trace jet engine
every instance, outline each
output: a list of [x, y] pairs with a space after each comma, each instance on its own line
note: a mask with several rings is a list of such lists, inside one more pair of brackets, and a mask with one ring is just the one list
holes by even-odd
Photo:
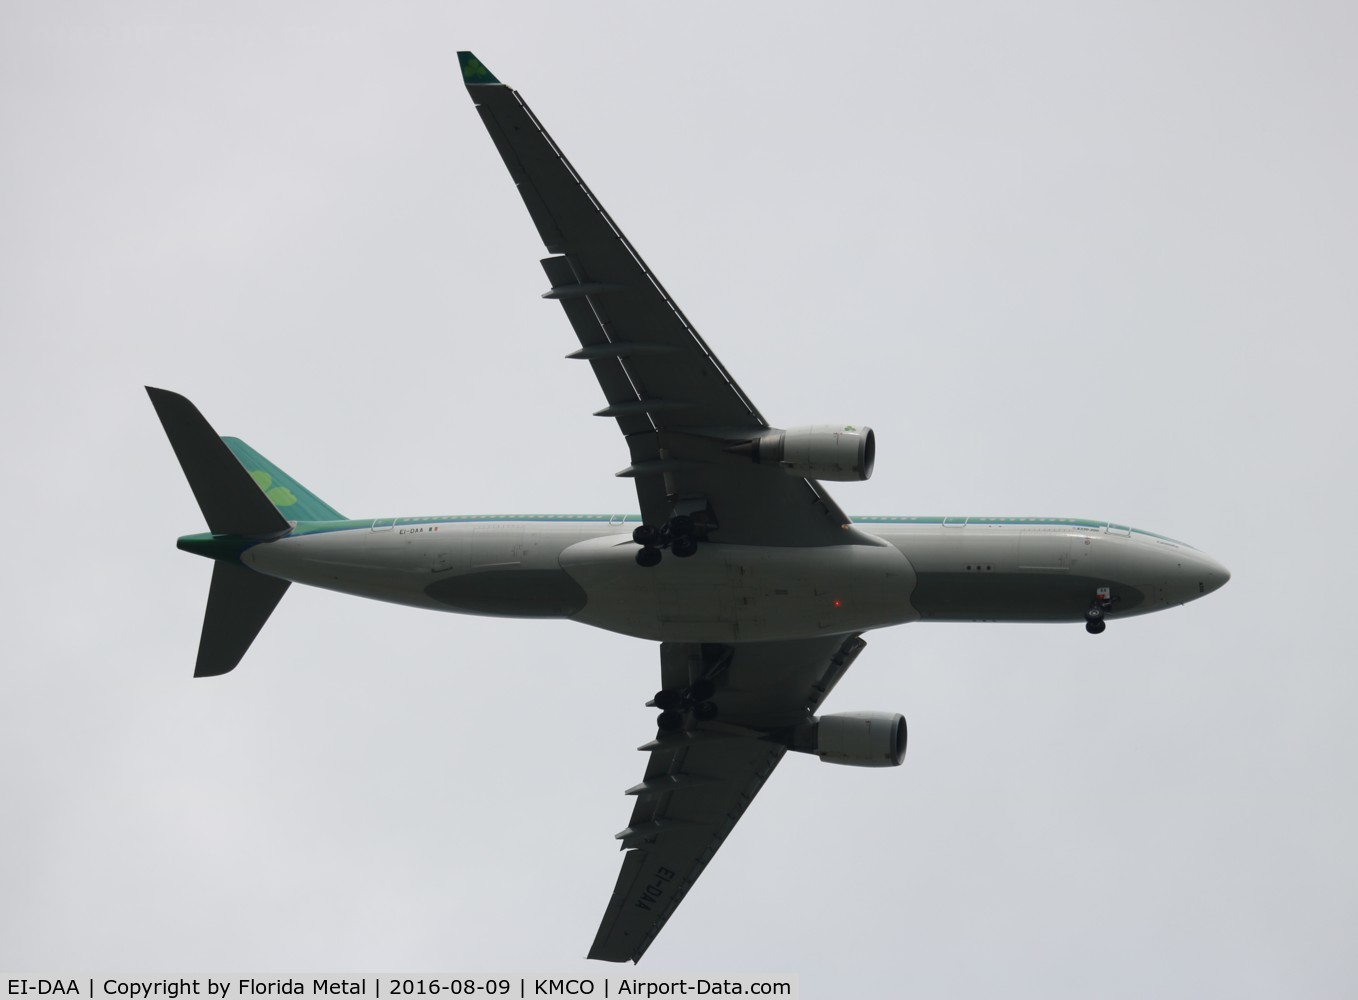
[[870, 478], [875, 460], [875, 434], [868, 426], [836, 425], [814, 425], [781, 430], [773, 429], [750, 441], [731, 447], [729, 451], [748, 455], [757, 463], [777, 463], [790, 475], [828, 481], [863, 481]]
[[817, 755], [824, 763], [869, 767], [898, 766], [904, 761], [907, 743], [907, 727], [905, 718], [899, 713], [865, 712], [851, 712], [822, 716], [797, 733], [791, 749]]

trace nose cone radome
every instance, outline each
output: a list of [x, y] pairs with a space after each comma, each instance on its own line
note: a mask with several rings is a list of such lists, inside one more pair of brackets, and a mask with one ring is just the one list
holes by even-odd
[[1191, 572], [1195, 575], [1199, 596], [1211, 593], [1219, 589], [1232, 578], [1229, 570], [1222, 564], [1209, 556], [1202, 554], [1198, 559]]

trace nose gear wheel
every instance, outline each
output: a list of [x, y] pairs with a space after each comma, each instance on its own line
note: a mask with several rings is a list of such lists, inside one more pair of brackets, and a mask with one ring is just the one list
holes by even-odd
[[1100, 634], [1106, 629], [1105, 615], [1110, 611], [1112, 606], [1119, 598], [1112, 595], [1110, 587], [1100, 587], [1096, 591], [1090, 606], [1085, 613], [1085, 623], [1086, 631], [1091, 634]]

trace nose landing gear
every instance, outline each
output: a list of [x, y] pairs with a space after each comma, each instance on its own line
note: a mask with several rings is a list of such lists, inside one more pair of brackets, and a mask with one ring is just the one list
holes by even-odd
[[1091, 605], [1085, 613], [1085, 630], [1091, 634], [1100, 634], [1105, 630], [1106, 626], [1105, 616], [1117, 598], [1113, 596], [1109, 587], [1100, 587], [1096, 591]]

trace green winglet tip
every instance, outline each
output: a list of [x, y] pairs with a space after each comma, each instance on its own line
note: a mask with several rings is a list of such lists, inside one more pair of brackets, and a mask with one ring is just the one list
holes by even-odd
[[458, 51], [458, 57], [465, 85], [474, 85], [499, 84], [500, 82], [471, 51]]

